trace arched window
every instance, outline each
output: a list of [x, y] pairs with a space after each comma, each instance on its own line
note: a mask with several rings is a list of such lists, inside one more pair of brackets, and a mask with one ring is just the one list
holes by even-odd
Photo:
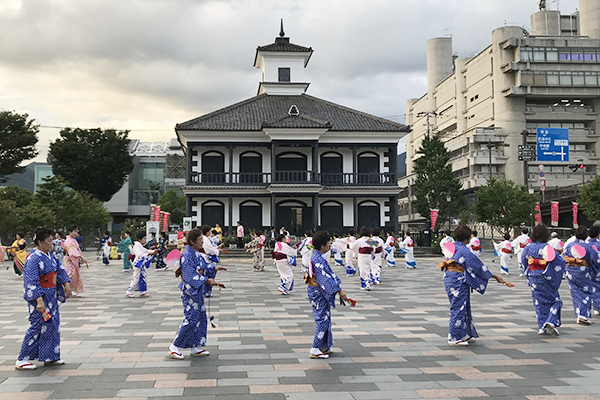
[[372, 228], [381, 226], [380, 217], [380, 204], [374, 201], [368, 200], [358, 203], [358, 227], [365, 226]]
[[262, 203], [254, 200], [247, 200], [240, 203], [239, 210], [239, 218], [247, 233], [250, 230], [262, 230], [262, 209], [263, 211]]
[[205, 152], [201, 154], [201, 177], [202, 175], [201, 183], [225, 183], [225, 171], [224, 167], [225, 163], [225, 159], [224, 154], [218, 151], [214, 150], [210, 150]]
[[340, 234], [344, 231], [343, 226], [343, 206], [341, 202], [334, 200], [329, 200], [320, 204], [320, 213], [321, 229], [329, 233], [329, 234], [336, 233]]
[[216, 223], [220, 223], [220, 227], [225, 225], [224, 216], [224, 203], [220, 201], [216, 200], [209, 200], [202, 203], [201, 208], [201, 225], [208, 225], [214, 227]]
[[281, 182], [290, 182], [307, 181], [307, 155], [297, 152], [285, 152], [276, 155], [276, 181]]
[[321, 154], [320, 159], [320, 167], [321, 184], [339, 184], [344, 183], [343, 176], [343, 157], [340, 153], [331, 151]]
[[380, 167], [379, 160], [379, 154], [372, 152], [369, 151], [358, 154], [358, 183], [380, 183], [379, 168]]

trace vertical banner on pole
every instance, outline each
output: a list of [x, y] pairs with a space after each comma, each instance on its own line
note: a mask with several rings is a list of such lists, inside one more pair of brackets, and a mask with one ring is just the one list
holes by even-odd
[[573, 220], [573, 228], [578, 228], [578, 203], [574, 202], [572, 202]]
[[156, 204], [150, 204], [150, 220], [151, 222], [155, 221], [155, 212]]
[[536, 225], [542, 223], [542, 220], [540, 203], [538, 202], [535, 207], [534, 209], [535, 211], [535, 223]]
[[170, 219], [170, 213], [166, 212], [164, 213], [163, 222], [163, 231], [167, 232], [169, 231]]
[[439, 213], [439, 209], [430, 209], [431, 227], [432, 230], [435, 230], [435, 227]]
[[559, 214], [559, 203], [552, 200], [551, 205], [551, 226], [558, 226]]
[[156, 205], [154, 211], [154, 217], [153, 221], [161, 221], [160, 217], [161, 215], [161, 211], [160, 206]]

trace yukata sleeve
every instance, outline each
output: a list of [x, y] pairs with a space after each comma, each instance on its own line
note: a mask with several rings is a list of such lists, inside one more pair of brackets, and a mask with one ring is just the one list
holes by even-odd
[[70, 282], [70, 279], [66, 270], [60, 261], [56, 259], [53, 255], [54, 259], [57, 265], [57, 272], [56, 270], [57, 276], [57, 285], [61, 285], [67, 282]]
[[[592, 279], [596, 280], [600, 278], [600, 254], [593, 246], [589, 245], [590, 253], [590, 270], [592, 277]], [[558, 255], [557, 258], [559, 258]]]
[[23, 268], [24, 288], [24, 293], [23, 298], [27, 301], [34, 301], [38, 298], [42, 296], [44, 292], [40, 284], [40, 263], [43, 263], [41, 259], [35, 255], [28, 258], [25, 263]]
[[185, 254], [181, 257], [180, 266], [182, 273], [182, 278], [185, 284], [187, 284], [197, 289], [201, 287], [206, 282], [208, 278], [202, 275], [198, 271], [197, 264], [194, 260], [194, 255], [190, 256], [187, 254]]
[[297, 256], [297, 251], [288, 245], [284, 245], [283, 247], [282, 245], [282, 253], [286, 254], [288, 256]]
[[330, 268], [327, 268], [325, 264], [326, 262], [323, 258], [319, 258], [313, 265], [313, 273], [316, 279], [318, 284], [323, 290], [329, 294], [334, 294], [340, 290], [339, 282], [329, 273]]
[[556, 254], [554, 260], [549, 263], [544, 274], [548, 277], [550, 277], [549, 281], [552, 286], [555, 290], [558, 290], [562, 282], [562, 278], [565, 272], [566, 266], [565, 260], [554, 250]]

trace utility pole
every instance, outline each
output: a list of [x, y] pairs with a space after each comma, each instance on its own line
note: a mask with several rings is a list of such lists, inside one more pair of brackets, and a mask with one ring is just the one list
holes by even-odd
[[430, 116], [436, 116], [438, 115], [437, 112], [433, 111], [422, 111], [424, 112], [420, 112], [415, 116], [419, 117], [426, 116], [427, 136], [429, 136], [431, 131], [430, 124]]
[[[527, 187], [529, 187], [528, 182], [528, 162], [525, 158], [523, 162], [524, 183]], [[522, 145], [525, 146], [527, 145], [527, 139], [528, 131], [524, 130], [521, 132], [522, 136]]]

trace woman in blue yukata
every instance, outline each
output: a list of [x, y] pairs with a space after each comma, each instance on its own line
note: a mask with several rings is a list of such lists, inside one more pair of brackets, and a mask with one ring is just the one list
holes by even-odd
[[559, 290], [565, 270], [565, 262], [551, 245], [547, 243], [550, 238], [550, 233], [545, 224], [541, 223], [534, 227], [531, 233], [532, 242], [522, 249], [520, 263], [525, 266], [524, 274], [527, 276], [538, 321], [539, 334], [549, 333], [556, 336], [560, 335], [557, 328], [561, 325], [561, 309], [563, 304], [559, 294]]
[[492, 274], [479, 258], [472, 253], [468, 245], [470, 241], [472, 232], [467, 226], [458, 226], [454, 232], [455, 243], [446, 243], [442, 250], [446, 259], [437, 266], [444, 271], [444, 283], [450, 303], [450, 318], [448, 340], [448, 344], [465, 346], [478, 337], [471, 315], [470, 296], [471, 288], [484, 295], [489, 279], [493, 278], [500, 283], [506, 283], [500, 276]]
[[[203, 240], [207, 240], [200, 229], [194, 228], [186, 234], [187, 244], [180, 260], [180, 267], [175, 276], [182, 278], [179, 284], [184, 311], [184, 319], [177, 335], [169, 349], [169, 354], [176, 359], [184, 359], [180, 348], [190, 348], [190, 356], [207, 356], [211, 353], [206, 350], [199, 348], [206, 345], [207, 325], [206, 309], [204, 302], [203, 285], [217, 286], [219, 285], [215, 280], [206, 276], [212, 266], [206, 262], [199, 252], [203, 247]], [[226, 268], [218, 266], [214, 270], [226, 270]]]
[[36, 247], [26, 260], [23, 271], [24, 279], [24, 298], [28, 303], [30, 324], [23, 340], [21, 349], [14, 369], [23, 370], [32, 370], [38, 367], [29, 361], [36, 359], [43, 361], [45, 365], [63, 365], [64, 361], [60, 357], [60, 319], [58, 303], [71, 296], [70, 279], [64, 267], [52, 252], [52, 240], [53, 232], [45, 228], [37, 228], [33, 240]]
[[322, 255], [329, 251], [330, 247], [329, 235], [325, 232], [319, 231], [313, 235], [312, 241], [314, 248], [313, 254], [310, 259], [309, 270], [305, 277], [305, 281], [307, 284], [308, 298], [311, 303], [313, 311], [313, 316], [316, 323], [315, 335], [312, 347], [309, 354], [310, 358], [323, 359], [328, 359], [333, 343], [331, 315], [331, 307], [335, 307], [335, 297], [338, 292], [342, 301], [348, 301], [346, 294], [340, 287], [341, 281], [332, 270], [327, 259]]
[[579, 226], [575, 232], [575, 240], [566, 246], [563, 254], [566, 265], [566, 275], [568, 279], [573, 304], [578, 324], [591, 325], [590, 317], [591, 319], [592, 297], [596, 289], [593, 281], [599, 277], [600, 267], [600, 261], [599, 254], [593, 246], [586, 242], [589, 232], [587, 227], [583, 226]]

